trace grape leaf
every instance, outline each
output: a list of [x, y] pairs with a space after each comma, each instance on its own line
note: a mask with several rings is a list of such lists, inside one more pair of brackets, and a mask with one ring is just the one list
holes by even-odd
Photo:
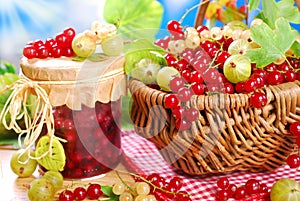
[[250, 58], [251, 62], [256, 63], [257, 67], [261, 68], [273, 62], [277, 59], [281, 57], [285, 57], [286, 50], [289, 50], [295, 41], [297, 36], [297, 31], [291, 29], [291, 27], [288, 21], [282, 17], [275, 21], [275, 28], [274, 32], [265, 22], [260, 25], [250, 27], [250, 36], [252, 40], [260, 46], [260, 48], [251, 49], [247, 51], [246, 55]]
[[297, 41], [295, 41], [291, 48], [291, 49], [293, 52], [293, 53], [296, 57], [300, 57], [300, 43]]
[[163, 8], [159, 2], [155, 0], [134, 0], [136, 1], [128, 0], [107, 0], [104, 7], [104, 19], [109, 23], [116, 24], [118, 27], [118, 33], [121, 34], [124, 40], [132, 40], [142, 38], [147, 38], [153, 40], [160, 26], [162, 20]]
[[108, 196], [110, 198], [104, 199], [107, 201], [117, 201], [119, 200], [119, 196], [113, 193], [112, 188], [111, 186], [101, 186], [101, 191], [102, 191], [104, 195]]
[[294, 0], [283, 0], [276, 2], [273, 0], [262, 0], [262, 9], [261, 13], [256, 16], [264, 21], [272, 28], [274, 28], [276, 19], [282, 17], [286, 18], [289, 22], [296, 24], [300, 24], [300, 13], [297, 8], [294, 4]]
[[162, 65], [166, 65], [166, 62], [163, 56], [164, 54], [164, 49], [155, 45], [150, 41], [146, 39], [141, 39], [134, 41], [124, 46], [125, 56], [126, 59], [125, 64], [125, 73], [129, 75], [131, 71], [135, 66], [135, 64], [144, 58], [149, 58], [151, 59], [155, 62]]

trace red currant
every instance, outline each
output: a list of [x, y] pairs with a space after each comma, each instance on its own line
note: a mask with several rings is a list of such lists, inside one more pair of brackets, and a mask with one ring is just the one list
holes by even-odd
[[75, 30], [73, 28], [69, 27], [67, 28], [65, 28], [63, 32], [64, 34], [67, 38], [69, 42], [70, 43], [71, 43], [76, 34]]
[[151, 182], [153, 184], [158, 187], [162, 187], [166, 186], [166, 182], [165, 178], [161, 176], [157, 173], [154, 173], [150, 174], [147, 178], [147, 180]]
[[297, 137], [300, 136], [300, 122], [292, 122], [294, 123], [290, 124], [289, 130], [293, 135]]
[[71, 47], [63, 49], [63, 55], [67, 57], [71, 57], [75, 56], [75, 54], [72, 48]]
[[66, 190], [62, 191], [59, 195], [59, 201], [73, 201], [75, 199], [74, 196], [73, 192], [69, 190]]
[[291, 168], [296, 168], [300, 167], [300, 156], [297, 154], [293, 154], [288, 157], [286, 163], [287, 161], [287, 163], [290, 167]]
[[193, 71], [191, 74], [191, 82], [196, 82], [201, 84], [205, 81], [204, 80], [201, 74], [197, 71]]
[[56, 43], [56, 41], [52, 38], [47, 38], [45, 42], [45, 45], [44, 45], [47, 49], [51, 50], [53, 45], [57, 44]]
[[170, 40], [170, 38], [171, 37], [167, 36], [163, 39], [159, 39], [155, 41], [155, 45], [156, 45], [166, 50], [168, 48], [168, 44]]
[[175, 123], [175, 127], [180, 131], [182, 131], [190, 129], [191, 125], [191, 122], [188, 121], [184, 119], [176, 119]]
[[85, 188], [81, 187], [76, 187], [78, 188], [75, 188], [73, 193], [76, 201], [77, 199], [78, 201], [83, 200], [86, 198], [87, 194], [87, 192]]
[[45, 46], [44, 42], [42, 40], [38, 39], [34, 41], [33, 44], [36, 49], [38, 49], [42, 46]]
[[69, 41], [67, 35], [66, 37], [65, 33], [60, 33], [56, 35], [55, 39], [58, 45], [59, 46], [63, 49], [71, 47], [70, 46]]
[[287, 62], [283, 62], [283, 63], [277, 66], [277, 70], [285, 72], [290, 71], [291, 71], [291, 68]]
[[265, 67], [265, 70], [269, 72], [277, 70], [277, 65], [273, 63], [270, 64]]
[[192, 80], [192, 75], [191, 70], [187, 69], [186, 69], [184, 70], [183, 70], [181, 74], [183, 78], [184, 78], [186, 82], [190, 83]]
[[174, 92], [178, 92], [179, 89], [183, 87], [185, 82], [184, 81], [182, 78], [178, 77], [174, 77], [171, 81], [170, 79], [170, 85], [169, 83], [170, 89]]
[[192, 199], [191, 198], [186, 191], [179, 191], [176, 195], [174, 199], [174, 201], [191, 201]]
[[268, 75], [267, 79], [267, 83], [271, 85], [275, 85], [283, 83], [284, 79], [284, 76], [278, 71], [271, 71], [273, 72], [269, 72]]
[[256, 86], [257, 84], [255, 79], [249, 79], [245, 81], [244, 84], [244, 90], [249, 93], [254, 91], [256, 88]]
[[224, 92], [228, 94], [233, 94], [235, 90], [233, 84], [229, 82], [225, 82], [227, 83], [224, 83]]
[[101, 188], [100, 184], [90, 184], [87, 189], [87, 198], [90, 199], [97, 199], [104, 193], [101, 190]]
[[268, 193], [270, 189], [269, 188], [267, 185], [268, 184], [263, 183], [261, 184], [260, 185], [260, 191], [259, 189], [260, 193]]
[[208, 27], [204, 25], [201, 25], [196, 28], [196, 29], [198, 33], [200, 33], [205, 30], [207, 30], [208, 32], [209, 28]]
[[181, 59], [175, 62], [175, 67], [180, 71], [182, 71], [188, 68], [189, 64], [185, 59]]
[[218, 187], [222, 189], [227, 189], [227, 187], [228, 187], [230, 183], [228, 177], [223, 177], [219, 179], [218, 178], [217, 185]]
[[184, 108], [183, 108], [179, 106], [175, 108], [172, 110], [173, 117], [176, 119], [182, 119], [184, 115], [184, 110], [185, 112]]
[[286, 71], [285, 76], [285, 80], [288, 82], [294, 82], [296, 79], [296, 73], [294, 71], [290, 70], [288, 71]]
[[44, 59], [48, 57], [49, 55], [49, 53], [46, 47], [44, 46], [40, 46], [37, 50], [37, 57], [41, 59]]
[[61, 57], [63, 54], [62, 55], [62, 50], [58, 45], [54, 45], [52, 48], [51, 53], [52, 53], [52, 57], [57, 58]]
[[237, 187], [235, 184], [229, 184], [228, 188], [227, 186], [227, 190], [228, 192], [230, 197], [233, 197], [236, 191]]
[[253, 70], [253, 75], [258, 75], [258, 77], [262, 77], [263, 81], [264, 80], [267, 78], [268, 74], [266, 70], [262, 69], [257, 69]]
[[[227, 51], [220, 51], [217, 55], [216, 59], [216, 63], [219, 64], [219, 65], [224, 63], [230, 55]], [[221, 66], [222, 68], [222, 65]]]
[[218, 70], [214, 68], [209, 68], [204, 74], [203, 76], [204, 78], [205, 83], [221, 83], [219, 82], [223, 79], [220, 76], [220, 74]]
[[182, 30], [181, 26], [179, 22], [174, 20], [172, 20], [168, 22], [167, 27], [168, 31], [171, 32], [172, 35], [174, 32], [182, 32]]
[[240, 82], [236, 84], [235, 87], [235, 91], [238, 93], [243, 93], [244, 91], [244, 82]]
[[184, 110], [184, 115], [185, 119], [191, 122], [192, 122], [198, 119], [199, 115], [199, 111], [196, 109], [192, 107]]
[[229, 195], [228, 191], [223, 189], [219, 190], [218, 190], [216, 194], [216, 200], [219, 201], [225, 201], [229, 199], [230, 198]]
[[198, 95], [203, 95], [205, 90], [205, 89], [204, 85], [196, 82], [193, 82], [191, 85], [191, 89], [193, 94]]
[[254, 107], [256, 108], [260, 108], [264, 107], [267, 103], [267, 99], [266, 95], [262, 92], [253, 92], [255, 93], [251, 94], [250, 100], [250, 104]]
[[246, 194], [245, 186], [241, 186], [237, 188], [235, 192], [235, 196], [234, 196], [237, 200], [245, 198]]
[[167, 94], [165, 98], [165, 107], [168, 108], [174, 108], [178, 106], [179, 102], [178, 97], [174, 94]]
[[249, 195], [251, 195], [259, 193], [260, 189], [260, 184], [258, 180], [254, 179], [250, 179], [246, 182], [245, 187], [246, 193]]
[[164, 55], [164, 57], [168, 65], [169, 66], [173, 66], [176, 61], [176, 59], [172, 54], [168, 53]]
[[183, 184], [183, 183], [182, 179], [176, 176], [172, 178], [169, 182], [169, 186], [170, 186], [175, 189], [175, 192], [177, 192], [182, 188]]
[[37, 54], [37, 52], [36, 48], [32, 45], [26, 45], [23, 49], [23, 55], [29, 59], [31, 59], [36, 58]]
[[178, 93], [177, 96], [178, 100], [184, 102], [185, 102], [189, 101], [192, 95], [191, 89], [190, 89], [186, 87], [183, 87], [179, 89], [177, 93]]

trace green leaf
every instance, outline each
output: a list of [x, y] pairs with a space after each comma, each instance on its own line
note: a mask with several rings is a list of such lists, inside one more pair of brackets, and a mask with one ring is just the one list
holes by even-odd
[[282, 0], [277, 3], [277, 5], [279, 9], [278, 17], [282, 17], [286, 18], [289, 22], [293, 23], [298, 24], [300, 23], [300, 13], [297, 7], [295, 5], [294, 7], [295, 1], [293, 0]]
[[119, 196], [113, 193], [112, 188], [112, 186], [101, 186], [101, 191], [104, 192], [102, 193], [110, 198], [104, 200], [108, 201], [117, 201], [119, 200]]
[[249, 7], [250, 11], [257, 9], [259, 5], [260, 1], [261, 0], [250, 0], [249, 3]]
[[77, 56], [76, 56], [72, 57], [72, 59], [73, 61], [82, 62], [86, 60], [86, 58]]
[[252, 62], [256, 63], [257, 67], [261, 68], [273, 62], [277, 59], [281, 57], [285, 57], [286, 50], [289, 50], [294, 43], [297, 35], [297, 31], [291, 29], [291, 27], [287, 20], [281, 17], [275, 23], [276, 30], [275, 28], [276, 35], [273, 31], [268, 25], [264, 23], [260, 25], [250, 27], [250, 36], [252, 40], [260, 46], [260, 48], [252, 49], [248, 50], [246, 54]]
[[291, 48], [291, 49], [293, 52], [293, 53], [296, 57], [300, 57], [300, 43], [297, 41], [295, 41]]
[[262, 8], [264, 16], [268, 19], [268, 25], [272, 28], [274, 28], [274, 24], [277, 18], [278, 18], [279, 8], [277, 6], [275, 1], [273, 0], [262, 0]]
[[268, 24], [271, 28], [275, 28], [275, 22], [278, 18], [283, 17], [289, 21], [290, 23], [299, 24], [300, 22], [300, 13], [297, 8], [294, 4], [294, 0], [282, 0], [277, 2], [273, 0], [262, 0], [262, 9], [261, 13], [256, 16], [260, 18]]
[[118, 33], [122, 35], [125, 40], [132, 40], [142, 38], [147, 38], [153, 40], [155, 35], [157, 32], [162, 20], [163, 11], [163, 7], [158, 1], [154, 0], [134, 0], [136, 1], [128, 0], [107, 0], [104, 7], [104, 19], [109, 23], [116, 24], [118, 27]]
[[135, 64], [144, 58], [149, 58], [156, 62], [157, 63], [162, 65], [166, 65], [166, 62], [163, 56], [164, 54], [164, 49], [155, 45], [150, 41], [146, 39], [141, 39], [132, 42], [124, 46], [125, 56], [126, 61], [125, 64], [125, 73], [129, 75], [131, 71], [135, 66]]
[[15, 74], [16, 73], [15, 68], [15, 66], [10, 63], [6, 61], [0, 60], [0, 75], [4, 75], [6, 73], [11, 73]]

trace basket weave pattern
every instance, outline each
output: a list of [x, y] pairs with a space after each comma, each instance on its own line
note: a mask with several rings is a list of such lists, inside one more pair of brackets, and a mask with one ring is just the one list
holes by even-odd
[[273, 170], [284, 164], [288, 156], [296, 150], [295, 138], [287, 131], [289, 123], [300, 120], [300, 82], [291, 82], [267, 87], [262, 90], [266, 93], [268, 100], [267, 105], [261, 109], [251, 107], [249, 103], [250, 94], [221, 94], [192, 96], [191, 100], [185, 104], [190, 107], [194, 107], [199, 110], [199, 119], [192, 123], [191, 129], [186, 131], [178, 131], [175, 127], [175, 120], [171, 113], [171, 109], [166, 109], [164, 105], [164, 100], [167, 93], [149, 87], [139, 81], [133, 79], [128, 83], [132, 94], [133, 101], [131, 117], [135, 125], [135, 129], [138, 134], [150, 140], [157, 146], [165, 160], [177, 169], [192, 175], [200, 175], [214, 173], [225, 173], [240, 170], [256, 171]]

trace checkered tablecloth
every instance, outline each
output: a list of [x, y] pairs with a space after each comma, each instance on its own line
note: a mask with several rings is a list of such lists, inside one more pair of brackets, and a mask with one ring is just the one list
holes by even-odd
[[[206, 201], [215, 200], [216, 181], [224, 175], [214, 176], [191, 176], [179, 174], [169, 165], [164, 160], [153, 143], [139, 136], [133, 130], [123, 131], [122, 138], [122, 146], [124, 154], [124, 163], [129, 171], [131, 171], [140, 174], [148, 175], [152, 173], [158, 173], [168, 179], [177, 176], [182, 178], [184, 182], [183, 190], [185, 190], [192, 195], [192, 200], [199, 201]], [[296, 169], [290, 169], [287, 165], [281, 167], [275, 171], [269, 172], [254, 173], [248, 172], [237, 172], [227, 175], [230, 179], [231, 183], [238, 185], [242, 185], [251, 178], [257, 179], [271, 187], [274, 183], [276, 181], [282, 178], [286, 177], [294, 179], [300, 182], [300, 171]]]

